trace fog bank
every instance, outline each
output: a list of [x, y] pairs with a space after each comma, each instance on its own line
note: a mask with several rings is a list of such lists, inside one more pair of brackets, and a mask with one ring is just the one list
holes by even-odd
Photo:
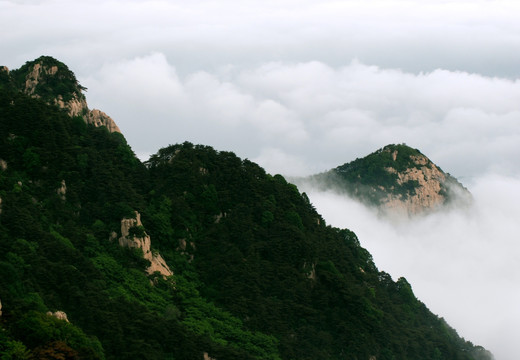
[[349, 198], [330, 192], [322, 192], [301, 186], [300, 191], [306, 191], [311, 201], [330, 225], [353, 230], [358, 236], [362, 245], [370, 251], [379, 270], [389, 272], [395, 281], [400, 276], [406, 277], [418, 298], [425, 303], [432, 312], [443, 318], [466, 339], [493, 352], [497, 360], [514, 360], [517, 337], [520, 332], [520, 258], [520, 178], [487, 175], [478, 178], [467, 185], [475, 200], [471, 207], [464, 209], [454, 209], [408, 220], [394, 221], [380, 217], [372, 210]]

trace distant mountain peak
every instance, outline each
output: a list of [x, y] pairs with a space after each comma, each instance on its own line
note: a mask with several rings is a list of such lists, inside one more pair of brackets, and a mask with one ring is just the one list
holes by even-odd
[[34, 60], [27, 62], [20, 68], [16, 70], [10, 71], [5, 67], [3, 72], [8, 74], [15, 89], [24, 93], [32, 97], [41, 99], [47, 103], [58, 107], [65, 110], [69, 116], [74, 117], [78, 116], [83, 118], [85, 122], [97, 126], [104, 126], [111, 132], [121, 132], [115, 122], [106, 114], [98, 110], [89, 110], [83, 91], [87, 89], [80, 85], [74, 73], [65, 64], [50, 56], [42, 56]]
[[405, 213], [413, 215], [438, 209], [445, 205], [456, 201], [471, 202], [471, 196], [469, 191], [453, 177], [445, 172], [417, 149], [412, 148], [404, 144], [390, 144], [364, 157], [342, 165], [331, 170], [311, 177], [312, 182], [323, 188], [345, 191], [350, 195], [370, 205], [376, 206], [385, 212], [396, 213]]

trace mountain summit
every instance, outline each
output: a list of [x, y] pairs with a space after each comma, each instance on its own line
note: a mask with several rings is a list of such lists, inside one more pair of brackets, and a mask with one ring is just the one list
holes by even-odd
[[468, 190], [450, 174], [446, 173], [418, 150], [403, 144], [390, 144], [364, 157], [342, 165], [324, 173], [312, 176], [308, 179], [314, 184], [323, 189], [331, 189], [343, 191], [367, 204], [378, 207], [385, 212], [398, 213], [405, 213], [412, 215], [432, 211], [449, 204], [460, 201], [467, 203], [471, 201], [471, 196]]
[[97, 109], [89, 110], [83, 91], [87, 89], [80, 85], [73, 72], [63, 63], [49, 56], [41, 56], [35, 60], [26, 62], [21, 68], [11, 71], [6, 67], [0, 67], [0, 73], [2, 73], [2, 80], [8, 83], [10, 88], [16, 90], [20, 91], [29, 96], [40, 99], [50, 105], [55, 105], [66, 111], [69, 116], [73, 117], [78, 116], [83, 118], [86, 123], [91, 124], [97, 127], [104, 126], [111, 132], [121, 132], [115, 122], [108, 115]]

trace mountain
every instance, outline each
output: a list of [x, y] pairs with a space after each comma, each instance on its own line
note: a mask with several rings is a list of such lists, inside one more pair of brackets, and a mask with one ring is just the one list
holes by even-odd
[[377, 207], [387, 213], [413, 215], [433, 211], [452, 204], [467, 204], [471, 202], [471, 194], [456, 178], [446, 173], [418, 150], [403, 144], [396, 145], [392, 144], [384, 147], [364, 157], [342, 165], [324, 173], [314, 175], [304, 180], [323, 190], [330, 189], [346, 193], [368, 205]]
[[86, 89], [79, 84], [73, 72], [69, 70], [67, 66], [61, 62], [49, 56], [42, 56], [35, 60], [28, 62], [19, 69], [10, 72], [5, 66], [0, 71], [9, 76], [10, 80], [8, 83], [11, 87], [32, 97], [41, 99], [49, 104], [56, 105], [60, 108], [65, 110], [69, 116], [73, 117], [78, 116], [83, 118], [86, 122], [95, 126], [104, 126], [111, 132], [120, 132], [120, 130], [113, 120], [107, 115], [101, 111], [96, 109], [90, 110], [87, 105], [86, 99], [83, 93]]
[[378, 269], [353, 232], [328, 226], [304, 194], [281, 176], [267, 174], [260, 166], [228, 152], [186, 142], [161, 149], [144, 164], [137, 159], [121, 133], [89, 122], [87, 116], [70, 113], [70, 109], [46, 94], [60, 95], [64, 103], [83, 100], [74, 89], [81, 89], [73, 76], [64, 76], [65, 91], [54, 89], [59, 84], [47, 79], [43, 83], [54, 85], [46, 90], [26, 91], [17, 78], [33, 70], [0, 71], [0, 355], [6, 359], [378, 359], [493, 359], [488, 351], [467, 341], [416, 298], [406, 278], [395, 280]]

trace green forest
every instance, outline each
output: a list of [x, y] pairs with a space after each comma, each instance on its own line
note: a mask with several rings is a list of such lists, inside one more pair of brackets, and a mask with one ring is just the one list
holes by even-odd
[[[228, 152], [186, 142], [161, 149], [144, 163], [137, 158], [122, 134], [87, 124], [81, 116], [70, 118], [64, 110], [49, 104], [49, 96], [71, 97], [83, 90], [70, 70], [58, 61], [47, 57], [36, 60], [58, 68], [58, 82], [47, 81], [39, 99], [24, 94], [22, 84], [35, 61], [13, 72], [0, 71], [0, 359], [262, 359], [283, 360], [326, 359], [387, 360], [492, 359], [490, 352], [465, 340], [440, 317], [432, 313], [415, 295], [406, 278], [392, 279], [386, 272], [379, 270], [352, 230], [330, 227], [312, 205], [310, 199], [280, 175], [267, 174], [259, 165]], [[145, 272], [150, 264], [139, 248], [120, 247], [121, 219], [135, 217], [136, 210], [141, 215], [142, 227], [132, 229], [131, 237], [151, 236], [152, 253], [161, 254], [172, 271], [171, 276]], [[66, 312], [66, 319], [55, 316], [56, 312]]]

